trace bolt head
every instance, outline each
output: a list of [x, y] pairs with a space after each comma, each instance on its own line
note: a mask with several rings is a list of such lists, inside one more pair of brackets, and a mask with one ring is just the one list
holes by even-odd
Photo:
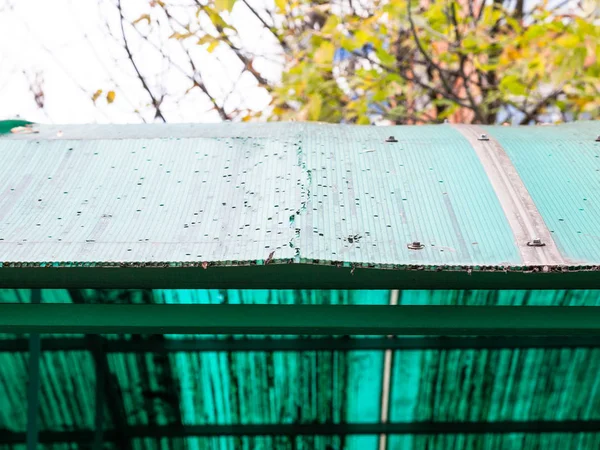
[[600, 135], [598, 135], [595, 140], [596, 142], [600, 142]]
[[393, 136], [389, 136], [386, 140], [386, 142], [398, 142], [397, 139]]
[[479, 135], [478, 140], [483, 141], [488, 141], [489, 139], [488, 135], [486, 134], [480, 134], [480, 137]]
[[545, 246], [545, 243], [539, 238], [535, 238], [533, 239], [527, 243], [528, 246], [539, 247]]

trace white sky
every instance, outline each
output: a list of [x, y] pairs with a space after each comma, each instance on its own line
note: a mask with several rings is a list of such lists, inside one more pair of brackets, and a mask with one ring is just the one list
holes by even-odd
[[[152, 122], [151, 108], [146, 107], [149, 100], [126, 57], [125, 51], [114, 39], [108, 36], [106, 20], [111, 25], [114, 33], [119, 37], [118, 13], [113, 0], [0, 0], [0, 119], [18, 116], [37, 122], [56, 123], [115, 123], [140, 122], [141, 118], [133, 111], [137, 108], [143, 111], [145, 119]], [[233, 56], [218, 50], [210, 55], [192, 41], [188, 46], [199, 65], [206, 85], [214, 92], [227, 91], [232, 84], [237, 82], [236, 90], [225, 105], [231, 108], [245, 103], [257, 109], [265, 108], [270, 98], [263, 89], [257, 87], [251, 75], [240, 77], [241, 65]], [[155, 94], [160, 94], [162, 85], [174, 100], [183, 96], [191, 83], [176, 70], [165, 71], [166, 62], [129, 27], [126, 31], [136, 60], [142, 72], [151, 76]], [[186, 96], [179, 104], [167, 100], [162, 107], [169, 122], [210, 122], [220, 120], [215, 111], [211, 111], [211, 104], [198, 93]], [[274, 48], [268, 37], [260, 34], [261, 26], [240, 3], [235, 7], [233, 21], [243, 38], [245, 47], [263, 52], [265, 48]], [[122, 0], [125, 16], [132, 20], [151, 10], [148, 0]], [[29, 82], [38, 72], [42, 75], [45, 95], [45, 113], [36, 106]], [[164, 51], [188, 69], [177, 41], [166, 39], [169, 35], [162, 35], [161, 39]], [[103, 97], [94, 105], [90, 97], [97, 89], [116, 90], [116, 101], [109, 106]], [[257, 67], [273, 78], [279, 76], [279, 65], [274, 62], [256, 60]], [[140, 25], [140, 30], [145, 31], [145, 23]]]
[[[136, 123], [142, 121], [134, 109], [139, 109], [147, 121], [153, 121], [152, 108], [148, 107], [149, 100], [134, 72], [121, 45], [107, 34], [107, 21], [115, 34], [120, 37], [118, 13], [113, 0], [0, 0], [0, 120], [17, 116], [41, 123]], [[176, 70], [165, 71], [167, 64], [157, 51], [141, 40], [134, 30], [128, 27], [126, 31], [137, 62], [143, 73], [149, 77], [155, 95], [163, 89], [169, 94], [162, 108], [169, 122], [212, 122], [221, 120], [208, 101], [196, 90], [190, 95], [184, 95], [191, 83]], [[211, 55], [192, 41], [185, 42], [197, 62], [207, 87], [221, 100], [235, 83], [235, 90], [226, 103], [227, 109], [247, 105], [259, 111], [269, 104], [269, 96], [248, 73], [240, 78], [241, 64], [234, 56], [218, 49]], [[267, 58], [257, 58], [254, 66], [271, 79], [278, 79], [282, 62], [274, 53], [276, 47], [271, 36], [239, 0], [234, 8], [232, 21], [240, 33], [245, 48], [256, 54], [267, 54]], [[185, 70], [189, 69], [178, 42], [164, 32], [153, 34], [156, 43]], [[121, 0], [126, 17], [132, 21], [147, 11], [153, 14], [148, 0]], [[37, 109], [29, 82], [37, 73], [41, 73], [45, 95], [45, 111]], [[102, 96], [95, 107], [90, 96], [99, 89], [116, 91], [116, 101], [109, 106]], [[273, 0], [249, 0], [253, 5], [272, 4]], [[169, 4], [189, 4], [191, 0], [175, 0]], [[148, 25], [140, 24], [139, 30], [146, 33]], [[174, 7], [172, 12], [178, 14], [186, 9]], [[600, 0], [586, 0], [597, 4]], [[185, 13], [180, 18], [186, 20]]]

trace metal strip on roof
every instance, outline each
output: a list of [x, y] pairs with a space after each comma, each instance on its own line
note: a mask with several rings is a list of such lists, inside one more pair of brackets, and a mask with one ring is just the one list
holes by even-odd
[[551, 234], [546, 226], [533, 201], [514, 166], [498, 141], [488, 135], [482, 127], [471, 125], [453, 125], [457, 130], [461, 132], [470, 143], [479, 158], [496, 193], [513, 232], [524, 264], [529, 265], [560, 265], [565, 263], [555, 244]]
[[571, 123], [555, 126], [521, 127], [485, 127], [489, 135], [495, 138], [507, 154], [535, 203], [537, 209], [550, 231], [558, 249], [569, 266], [590, 265], [598, 265], [600, 258], [600, 145], [597, 137], [600, 133], [600, 121]]

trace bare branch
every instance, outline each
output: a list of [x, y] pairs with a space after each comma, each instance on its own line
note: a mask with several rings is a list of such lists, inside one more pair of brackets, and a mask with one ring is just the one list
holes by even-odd
[[[227, 36], [221, 26], [215, 25], [219, 34], [220, 40], [228, 45], [241, 62], [243, 63], [245, 70], [252, 74], [257, 81], [261, 86], [269, 86], [268, 80], [261, 75], [253, 66], [253, 62], [252, 59], [247, 57], [240, 48], [235, 45]], [[194, 0], [197, 6], [204, 11], [206, 8], [206, 6], [201, 4], [199, 0]]]
[[[483, 123], [485, 122], [482, 113], [473, 96], [471, 90], [471, 83], [470, 76], [466, 74], [465, 67], [466, 61], [467, 59], [465, 54], [459, 50], [459, 72], [461, 80], [471, 108], [473, 111], [477, 120]], [[454, 0], [450, 5], [450, 19], [454, 28], [457, 48], [461, 48], [462, 38], [456, 13], [456, 9], [458, 6]]]
[[[196, 65], [188, 49], [184, 46], [183, 42], [179, 39], [180, 46], [186, 55], [193, 73], [191, 77], [178, 65], [180, 71], [188, 77], [192, 82], [194, 87], [198, 87], [203, 92], [213, 105], [214, 108], [218, 113], [222, 120], [231, 120], [231, 117], [224, 111], [224, 106], [220, 106], [213, 95], [207, 89], [199, 69]], [[176, 23], [180, 26], [183, 26], [169, 12], [163, 4], [163, 11], [169, 20]], [[172, 58], [167, 57], [170, 62], [172, 62]]]
[[534, 120], [544, 107], [546, 107], [551, 100], [555, 100], [559, 95], [563, 93], [563, 86], [554, 90], [549, 94], [545, 96], [537, 103], [535, 105], [525, 116], [520, 122], [520, 125], [528, 124], [531, 120]]
[[279, 35], [274, 27], [267, 24], [267, 23], [258, 12], [258, 11], [249, 4], [247, 0], [242, 0], [246, 6], [259, 21], [263, 24], [264, 28], [270, 31], [271, 33], [277, 40], [285, 51], [290, 50], [288, 45], [285, 41], [281, 35]]
[[154, 95], [140, 71], [135, 61], [131, 52], [125, 31], [124, 26], [125, 19], [123, 13], [121, 5], [121, 0], [117, 0], [117, 8], [119, 12], [120, 20], [120, 28], [123, 40], [124, 47], [128, 57], [143, 87], [151, 99], [152, 104], [155, 109], [155, 116], [165, 122], [167, 122], [161, 111], [161, 103], [162, 99], [159, 99]]
[[439, 65], [435, 63], [424, 48], [418, 36], [412, 15], [412, 0], [408, 0], [407, 4], [407, 8], [408, 18], [412, 34], [418, 49], [422, 56], [424, 57], [428, 64], [436, 70], [445, 89], [449, 93], [453, 92], [452, 88], [444, 76], [443, 70]]

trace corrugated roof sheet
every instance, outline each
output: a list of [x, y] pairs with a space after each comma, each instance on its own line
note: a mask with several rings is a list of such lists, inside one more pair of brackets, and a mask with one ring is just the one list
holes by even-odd
[[[226, 352], [162, 352], [157, 345], [155, 353], [107, 353], [108, 366], [119, 395], [106, 410], [107, 448], [123, 448], [131, 440], [131, 449], [219, 449], [326, 449], [328, 444], [337, 450], [377, 450], [378, 436], [296, 436], [294, 446], [288, 437], [262, 437], [178, 438], [115, 440], [115, 407], [123, 410], [125, 427], [154, 427], [172, 425], [171, 433], [177, 433], [177, 423], [185, 426], [215, 424], [277, 424], [342, 422], [379, 423], [384, 351]], [[415, 350], [394, 352], [391, 380], [390, 421], [482, 421], [587, 420], [600, 419], [600, 349], [571, 349]], [[89, 351], [54, 351], [43, 354], [40, 402], [40, 432], [92, 431], [93, 427], [95, 374], [91, 346]], [[140, 291], [89, 291], [83, 293], [84, 302], [127, 303], [254, 303], [387, 304], [389, 291], [241, 291], [236, 290]], [[558, 448], [595, 449], [600, 442], [600, 431], [593, 433], [530, 433], [462, 435], [390, 436], [388, 449], [421, 450], [433, 448], [456, 449]], [[591, 291], [401, 291], [398, 304], [527, 305], [600, 305], [597, 292]], [[27, 354], [0, 352], [0, 449], [7, 434], [26, 431], [26, 402]], [[57, 290], [43, 293], [43, 302], [72, 302], [69, 291]], [[0, 301], [29, 301], [29, 292], [1, 290]], [[224, 336], [164, 336], [169, 341], [220, 338]], [[128, 341], [151, 340], [159, 344], [157, 336], [124, 336]], [[42, 448], [71, 448], [66, 443]], [[43, 335], [43, 343], [58, 336]], [[18, 336], [4, 335], [1, 339], [12, 339]]]
[[[372, 127], [296, 123], [282, 124], [226, 124], [210, 125], [37, 126], [39, 133], [0, 136], [3, 164], [0, 170], [0, 260], [5, 267], [24, 265], [127, 265], [224, 266], [258, 264], [317, 264], [395, 269], [418, 268], [441, 270], [529, 270], [532, 263], [523, 259], [523, 251], [536, 252], [517, 239], [504, 207], [471, 143], [451, 125], [430, 126]], [[553, 270], [595, 270], [600, 263], [600, 209], [596, 201], [600, 188], [600, 143], [596, 141], [597, 121], [551, 127], [486, 127], [487, 134], [502, 146], [528, 191], [561, 252], [557, 261], [541, 264]], [[424, 244], [421, 250], [407, 248], [413, 240]], [[398, 142], [385, 142], [391, 134]]]

